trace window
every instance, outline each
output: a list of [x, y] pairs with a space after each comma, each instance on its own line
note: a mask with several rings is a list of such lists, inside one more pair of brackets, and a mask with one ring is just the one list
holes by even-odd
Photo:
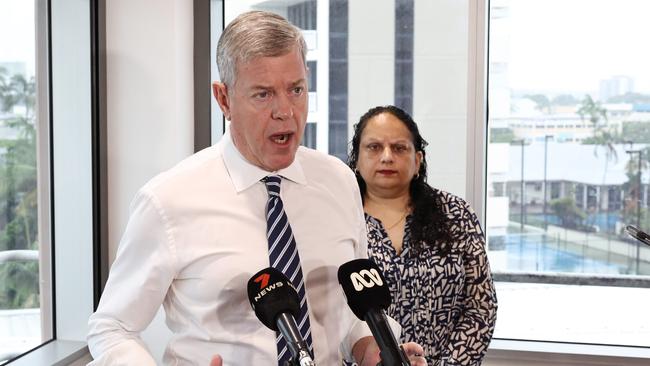
[[100, 252], [94, 253], [93, 245], [99, 242], [100, 217], [98, 207], [101, 195], [98, 189], [99, 175], [100, 135], [98, 112], [91, 104], [99, 98], [90, 75], [98, 76], [98, 56], [91, 54], [91, 43], [98, 47], [97, 21], [99, 1], [81, 2], [70, 0], [36, 1], [9, 0], [0, 2], [0, 172], [0, 356], [0, 364], [18, 359], [16, 364], [36, 364], [46, 360], [56, 363], [85, 347], [85, 325], [93, 307], [93, 289], [100, 272], [94, 273], [94, 260], [101, 261]]
[[47, 258], [47, 246], [43, 254], [41, 249], [49, 244], [46, 233], [41, 232], [42, 225], [38, 218], [44, 212], [40, 202], [49, 200], [48, 192], [40, 189], [49, 178], [39, 174], [41, 164], [50, 164], [47, 160], [40, 159], [39, 143], [48, 139], [47, 131], [40, 131], [43, 124], [38, 113], [38, 91], [47, 88], [47, 78], [39, 73], [36, 62], [37, 47], [36, 38], [37, 27], [35, 2], [16, 0], [0, 2], [0, 363], [17, 356], [51, 338], [51, 314], [48, 313], [51, 293], [50, 282], [47, 278], [50, 265], [42, 260]]
[[[466, 171], [468, 164], [467, 145], [456, 141], [466, 141], [469, 132], [467, 127], [468, 3], [464, 1], [427, 1], [401, 0], [372, 2], [373, 17], [368, 15], [368, 2], [344, 0], [324, 0], [236, 1], [223, 1], [225, 25], [242, 12], [254, 9], [271, 11], [280, 14], [302, 30], [308, 45], [307, 63], [310, 69], [310, 107], [303, 144], [335, 156], [345, 161], [352, 136], [352, 127], [367, 110], [378, 105], [394, 104], [408, 111], [417, 122], [425, 139], [429, 142], [427, 153], [432, 162], [428, 178], [436, 187], [466, 197], [468, 175]], [[221, 130], [222, 118], [218, 113], [214, 115], [212, 126]], [[213, 102], [212, 109], [218, 111], [218, 106]], [[219, 34], [213, 34], [215, 45]], [[218, 75], [213, 72], [213, 80], [218, 80]], [[213, 142], [221, 137], [219, 132]]]
[[[650, 100], [650, 73], [646, 66], [650, 53], [637, 45], [643, 43], [650, 27], [643, 15], [650, 11], [650, 4], [640, 0], [609, 1], [563, 0], [490, 0], [488, 78], [489, 130], [500, 127], [497, 121], [521, 117], [541, 128], [545, 121], [563, 120], [570, 121], [558, 136], [546, 139], [542, 131], [515, 129], [509, 141], [489, 141], [487, 164], [488, 189], [486, 209], [489, 256], [495, 275], [500, 305], [495, 338], [605, 345], [650, 347], [650, 318], [643, 316], [643, 306], [650, 301], [650, 249], [628, 236], [623, 229], [631, 223], [645, 230], [650, 229], [650, 211], [645, 200], [649, 182], [650, 137], [640, 128], [650, 121], [650, 115], [641, 107]], [[503, 185], [508, 187], [510, 205], [499, 204], [503, 197], [492, 193]], [[583, 16], [587, 8], [590, 16]]]

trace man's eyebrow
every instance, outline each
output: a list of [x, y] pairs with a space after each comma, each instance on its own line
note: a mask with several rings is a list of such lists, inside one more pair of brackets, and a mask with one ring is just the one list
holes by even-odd
[[306, 79], [302, 78], [300, 79], [295, 81], [290, 84], [291, 86], [295, 86], [306, 83]]

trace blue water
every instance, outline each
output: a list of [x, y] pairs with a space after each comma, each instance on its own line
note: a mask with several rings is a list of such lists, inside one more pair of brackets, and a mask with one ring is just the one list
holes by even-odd
[[[596, 214], [588, 214], [581, 224], [592, 227], [597, 226], [600, 232], [607, 232], [614, 233], [616, 226], [616, 222], [622, 220], [620, 213], [600, 213]], [[561, 221], [557, 215], [547, 213], [546, 216], [548, 225], [554, 225], [561, 226]], [[533, 220], [540, 223], [544, 221], [544, 214], [527, 214], [526, 222], [531, 223]], [[520, 218], [517, 214], [512, 214], [512, 220], [519, 222]]]
[[574, 253], [563, 249], [553, 241], [550, 243], [544, 240], [545, 236], [537, 234], [527, 235], [510, 234], [505, 237], [505, 247], [507, 254], [507, 270], [532, 272], [530, 271], [545, 272], [584, 273], [601, 274], [627, 274], [631, 269], [628, 265], [613, 263], [592, 259], [585, 257], [580, 253]]

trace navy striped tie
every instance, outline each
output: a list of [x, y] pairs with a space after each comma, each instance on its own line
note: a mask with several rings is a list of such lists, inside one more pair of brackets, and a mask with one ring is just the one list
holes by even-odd
[[[269, 196], [266, 209], [267, 229], [267, 234], [269, 249], [269, 258], [271, 266], [283, 272], [291, 281], [298, 292], [300, 300], [300, 317], [296, 321], [302, 336], [313, 356], [313, 345], [307, 306], [304, 281], [297, 246], [280, 197], [281, 176], [273, 175], [265, 177], [263, 181], [266, 185]], [[292, 357], [287, 347], [284, 339], [278, 332], [276, 340], [278, 353], [278, 365], [283, 366]]]

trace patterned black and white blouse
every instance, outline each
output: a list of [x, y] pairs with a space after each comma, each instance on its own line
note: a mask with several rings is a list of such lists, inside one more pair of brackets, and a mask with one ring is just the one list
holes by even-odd
[[402, 251], [398, 256], [382, 224], [378, 219], [366, 214], [369, 244], [369, 255], [382, 269], [390, 289], [393, 303], [386, 312], [403, 326], [401, 342], [414, 341], [423, 346], [428, 365], [480, 365], [493, 333], [496, 319], [497, 301], [485, 250], [485, 239], [477, 217], [465, 200], [446, 192], [435, 190], [441, 197], [446, 215], [452, 222], [452, 236], [458, 238], [451, 246], [449, 254], [443, 256], [435, 247], [427, 246], [416, 255], [410, 240], [411, 215], [407, 216]]

